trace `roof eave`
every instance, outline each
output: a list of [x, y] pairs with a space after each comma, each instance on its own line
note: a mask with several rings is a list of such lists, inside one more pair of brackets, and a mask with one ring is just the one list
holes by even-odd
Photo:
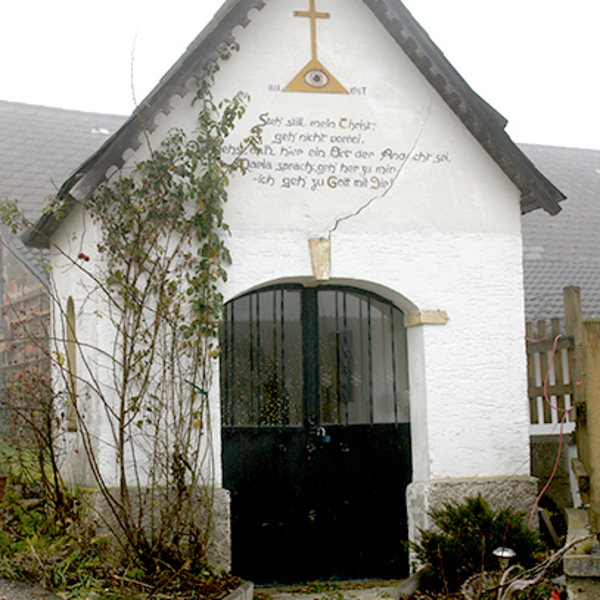
[[[233, 29], [239, 25], [246, 26], [250, 21], [248, 14], [252, 9], [261, 10], [265, 4], [264, 0], [227, 0], [221, 7], [210, 22], [195, 39], [181, 57], [161, 79], [157, 85], [137, 108], [118, 131], [110, 137], [100, 149], [81, 165], [75, 174], [61, 186], [57, 196], [64, 199], [71, 195], [73, 187], [77, 185], [79, 199], [88, 194], [105, 179], [107, 171], [111, 168], [121, 168], [125, 162], [123, 155], [129, 149], [137, 150], [141, 144], [141, 136], [145, 131], [151, 133], [156, 129], [155, 118], [160, 112], [168, 115], [171, 111], [170, 100], [175, 94], [184, 95], [189, 91], [188, 84], [193, 77], [189, 74], [197, 72], [208, 59], [217, 55], [219, 48], [226, 44], [234, 42]], [[24, 243], [33, 247], [44, 248], [49, 247], [49, 241], [60, 225], [61, 219], [48, 212], [37, 222], [34, 228], [22, 235]], [[69, 211], [63, 211], [64, 216]]]
[[523, 214], [540, 207], [552, 214], [557, 214], [561, 209], [559, 203], [566, 198], [527, 158], [505, 132], [507, 120], [475, 93], [469, 85], [449, 62], [441, 51], [402, 3], [389, 0], [363, 0], [424, 76], [471, 133], [521, 192], [521, 210]]

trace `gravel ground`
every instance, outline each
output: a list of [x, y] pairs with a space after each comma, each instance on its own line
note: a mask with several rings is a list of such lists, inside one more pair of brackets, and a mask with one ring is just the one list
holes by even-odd
[[321, 586], [313, 584], [306, 587], [288, 588], [255, 588], [254, 595], [255, 600], [385, 600], [390, 598], [390, 594], [397, 582], [388, 582], [342, 582], [335, 584]]
[[368, 589], [342, 590], [334, 592], [314, 593], [310, 594], [296, 593], [281, 593], [271, 596], [272, 600], [385, 600], [389, 598], [393, 587], [376, 587]]
[[0, 579], [0, 600], [61, 600], [58, 596], [39, 587], [27, 584]]

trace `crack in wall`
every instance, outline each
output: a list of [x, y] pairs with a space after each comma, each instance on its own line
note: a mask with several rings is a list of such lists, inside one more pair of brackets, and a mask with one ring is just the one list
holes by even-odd
[[384, 198], [392, 191], [408, 163], [414, 154], [420, 142], [426, 126], [432, 115], [432, 109], [433, 99], [430, 95], [427, 112], [420, 127], [412, 147], [400, 165], [398, 171], [394, 176], [389, 187], [381, 194], [370, 198], [367, 202], [351, 213], [337, 219], [332, 227], [328, 231], [328, 238], [331, 242], [332, 235], [342, 223], [358, 216], [375, 202]]

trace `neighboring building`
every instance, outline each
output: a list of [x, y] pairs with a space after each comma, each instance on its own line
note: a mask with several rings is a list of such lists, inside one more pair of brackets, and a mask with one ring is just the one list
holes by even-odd
[[[532, 338], [543, 338], [551, 333], [550, 319], [557, 318], [561, 320], [560, 331], [565, 334], [563, 289], [568, 286], [578, 286], [581, 291], [582, 316], [586, 319], [600, 317], [600, 185], [600, 151], [547, 146], [521, 145], [522, 149], [537, 166], [550, 176], [568, 198], [562, 205], [562, 211], [553, 219], [539, 210], [523, 216], [524, 270], [526, 317], [531, 324]], [[551, 396], [549, 407], [541, 396], [531, 397], [531, 435], [532, 473], [545, 483], [556, 473], [545, 497], [559, 507], [578, 506], [580, 502], [577, 481], [571, 473], [571, 459], [577, 456], [577, 448], [570, 433], [575, 431], [576, 419], [573, 411], [561, 430], [562, 412], [555, 410], [557, 406], [572, 407], [573, 396], [566, 393], [564, 397]], [[532, 382], [530, 390], [540, 386], [546, 374], [545, 364], [550, 365], [550, 381], [572, 382], [566, 350], [562, 350], [556, 358], [544, 357], [546, 363], [540, 362], [540, 356], [532, 357], [531, 377], [536, 377], [538, 381]], [[557, 452], [563, 447], [560, 469], [556, 470]], [[562, 359], [563, 374], [558, 376], [554, 365], [559, 365]]]
[[[429, 524], [428, 510], [449, 500], [480, 493], [494, 504], [530, 508], [537, 493], [537, 481], [530, 477], [529, 422], [525, 358], [521, 215], [540, 208], [555, 215], [564, 196], [538, 171], [504, 132], [506, 121], [470, 89], [399, 0], [229, 0], [131, 118], [61, 188], [61, 197], [84, 200], [112, 174], [150, 156], [142, 133], [156, 146], [173, 126], [193, 133], [197, 117], [188, 83], [223, 41], [236, 41], [241, 49], [218, 72], [214, 88], [217, 99], [246, 91], [252, 99], [232, 146], [258, 122], [264, 123], [262, 155], [249, 160], [247, 175], [233, 178], [225, 211], [233, 262], [222, 290], [226, 301], [220, 384], [211, 391], [216, 456], [221, 464], [217, 482], [232, 493], [233, 563], [236, 573], [260, 582], [330, 577], [399, 577], [409, 566], [402, 542]], [[62, 306], [73, 305], [82, 339], [112, 348], [111, 326], [90, 316], [103, 310], [86, 293], [86, 281], [58, 252], [51, 259]], [[83, 243], [93, 251], [97, 231], [79, 207], [59, 219], [46, 214], [26, 241], [33, 246], [46, 247], [48, 237], [66, 253], [78, 252]], [[97, 409], [93, 426], [101, 457], [98, 464], [108, 482], [117, 485], [117, 464], [108, 424]], [[85, 402], [92, 412], [96, 399], [90, 393]], [[74, 449], [79, 438], [69, 432]]]
[[539, 210], [523, 216], [525, 296], [527, 320], [535, 323], [538, 319], [563, 318], [563, 288], [574, 284], [581, 288], [583, 318], [600, 318], [600, 151], [524, 144], [521, 148], [539, 169], [550, 176], [552, 180], [567, 196], [568, 200], [561, 205], [562, 211], [553, 219]]
[[[18, 200], [28, 219], [34, 223], [41, 215], [46, 197], [57, 193], [60, 185], [91, 153], [95, 152], [124, 121], [124, 117], [89, 113], [10, 102], [0, 101], [0, 199]], [[5, 227], [0, 229], [0, 297], [2, 316], [0, 320], [0, 376], [2, 391], [0, 404], [5, 410], [0, 413], [0, 427], [7, 432], [7, 408], [17, 405], [30, 405], [50, 390], [50, 360], [48, 356], [48, 337], [50, 333], [50, 307], [48, 281], [45, 266], [48, 262], [48, 251], [27, 247]], [[21, 385], [18, 389], [8, 384], [27, 381], [27, 387]]]

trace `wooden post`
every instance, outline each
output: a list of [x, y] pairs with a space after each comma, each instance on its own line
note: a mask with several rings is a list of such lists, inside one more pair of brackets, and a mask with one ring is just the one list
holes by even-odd
[[588, 456], [585, 465], [590, 481], [590, 501], [589, 522], [592, 533], [600, 533], [600, 320], [595, 319], [584, 321], [585, 383], [585, 395], [587, 442]]
[[[530, 404], [530, 424], [539, 424], [539, 414], [538, 410], [537, 397], [533, 391], [537, 386], [535, 359], [535, 354], [532, 352], [528, 354], [527, 360], [528, 376], [528, 392]], [[528, 322], [526, 325], [526, 336], [529, 341], [535, 339], [535, 335], [533, 323]]]
[[[564, 382], [563, 355], [561, 350], [559, 350], [557, 345], [557, 350], [554, 360], [555, 384], [563, 388]], [[556, 318], [551, 318], [551, 325], [552, 339], [554, 340], [561, 335], [561, 328], [560, 319]], [[563, 411], [566, 407], [565, 398], [564, 394], [558, 394], [556, 406]], [[559, 412], [558, 416], [559, 420], [562, 415]]]
[[579, 459], [587, 470], [589, 463], [589, 449], [587, 441], [586, 408], [584, 369], [585, 359], [583, 345], [583, 329], [580, 288], [576, 286], [570, 286], [563, 289], [566, 334], [573, 338], [573, 349], [569, 352], [570, 370], [570, 380], [572, 384], [572, 402], [575, 407], [577, 425], [575, 434]]
[[[541, 377], [541, 384], [543, 385], [545, 376], [548, 371], [549, 364], [548, 357], [548, 353], [543, 352], [539, 354]], [[552, 423], [552, 410], [548, 403], [543, 402], [543, 423]], [[538, 339], [543, 339], [547, 337], [547, 331], [546, 322], [543, 320], [539, 320], [537, 324], [538, 335]]]
[[581, 305], [580, 288], [576, 286], [570, 286], [563, 289], [566, 335], [573, 338], [573, 348], [569, 353], [570, 380], [572, 384], [572, 404], [575, 408], [576, 420], [575, 438], [578, 454], [578, 458], [572, 466], [574, 472], [578, 480], [579, 491], [584, 504], [589, 503], [590, 450], [587, 426], [587, 411], [585, 389], [585, 373], [584, 332]]

